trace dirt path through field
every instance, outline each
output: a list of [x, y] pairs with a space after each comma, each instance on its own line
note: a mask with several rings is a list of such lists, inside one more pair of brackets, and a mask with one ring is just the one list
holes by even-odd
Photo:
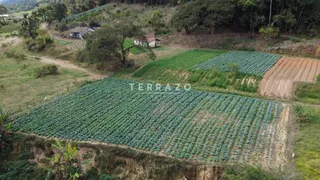
[[294, 82], [315, 82], [317, 77], [320, 73], [320, 60], [304, 58], [282, 57], [264, 76], [261, 82], [260, 87], [260, 91], [261, 95], [274, 97], [278, 97], [284, 99], [291, 99], [293, 95], [293, 86]]
[[56, 59], [54, 59], [47, 57], [40, 57], [40, 62], [47, 64], [54, 64], [60, 66], [62, 68], [74, 70], [82, 72], [88, 75], [90, 80], [97, 80], [102, 79], [108, 77], [107, 75], [103, 75], [91, 72], [84, 68], [78, 66], [68, 61]]

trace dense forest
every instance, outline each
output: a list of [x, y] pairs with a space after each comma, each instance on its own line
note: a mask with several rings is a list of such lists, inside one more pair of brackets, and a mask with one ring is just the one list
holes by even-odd
[[194, 33], [213, 33], [219, 27], [228, 27], [235, 31], [250, 31], [252, 35], [257, 31], [276, 34], [279, 32], [294, 32], [299, 33], [304, 32], [308, 29], [307, 33], [316, 34], [320, 23], [320, 1], [316, 0], [94, 0], [38, 0], [5, 0], [1, 2], [8, 8], [9, 12], [30, 10], [48, 3], [64, 3], [68, 10], [68, 15], [80, 13], [99, 6], [110, 3], [117, 3], [140, 4], [154, 6], [154, 5], [179, 6], [178, 10], [174, 15], [171, 23], [179, 30], [184, 30], [187, 34]]

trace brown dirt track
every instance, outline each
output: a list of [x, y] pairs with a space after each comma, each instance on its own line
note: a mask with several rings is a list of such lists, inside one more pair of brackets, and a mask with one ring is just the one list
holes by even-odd
[[261, 82], [260, 87], [260, 94], [266, 96], [283, 98], [284, 99], [288, 99], [292, 98], [293, 90], [293, 86], [294, 82], [315, 82], [318, 74], [320, 74], [320, 60], [316, 60], [312, 59], [304, 58], [282, 57], [264, 76]]

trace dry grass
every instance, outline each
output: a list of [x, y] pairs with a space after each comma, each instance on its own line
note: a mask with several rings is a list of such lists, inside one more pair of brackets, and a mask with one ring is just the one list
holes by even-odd
[[0, 64], [2, 64], [0, 67], [0, 107], [15, 113], [21, 112], [38, 105], [44, 102], [46, 98], [51, 99], [58, 95], [64, 94], [70, 91], [74, 90], [78, 87], [85, 81], [86, 77], [83, 73], [67, 70], [59, 69], [59, 75], [54, 75], [41, 78], [36, 78], [34, 75], [34, 69], [43, 65], [43, 64], [33, 59], [28, 59], [21, 61], [17, 61], [13, 59], [6, 58], [3, 54], [0, 54]]

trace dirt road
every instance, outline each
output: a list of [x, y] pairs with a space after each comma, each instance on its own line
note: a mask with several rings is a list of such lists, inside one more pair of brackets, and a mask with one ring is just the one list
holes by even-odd
[[108, 77], [107, 75], [103, 75], [91, 72], [84, 68], [78, 66], [68, 61], [63, 60], [55, 59], [48, 57], [40, 57], [40, 62], [47, 64], [54, 64], [60, 66], [62, 68], [74, 70], [82, 72], [88, 75], [90, 80], [97, 80], [102, 79]]

